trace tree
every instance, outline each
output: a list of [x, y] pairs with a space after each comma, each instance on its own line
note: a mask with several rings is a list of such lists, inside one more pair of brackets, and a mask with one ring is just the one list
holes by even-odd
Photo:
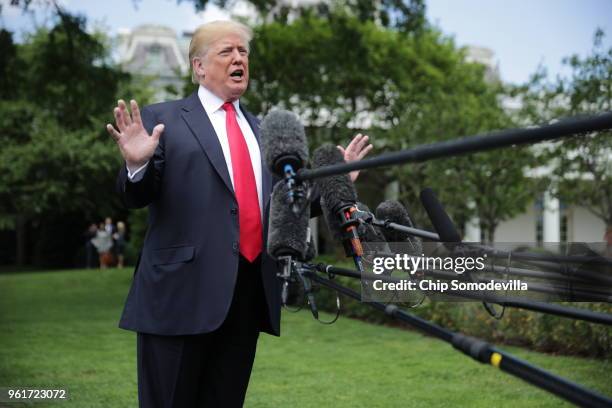
[[[408, 148], [421, 144], [452, 139], [459, 137], [485, 133], [516, 126], [514, 121], [501, 105], [501, 101], [507, 92], [500, 84], [486, 82], [483, 65], [466, 63], [462, 50], [457, 50], [451, 40], [441, 37], [437, 48], [421, 41], [417, 52], [421, 59], [420, 64], [429, 77], [417, 81], [425, 89], [409, 97], [397, 125], [390, 131], [386, 142], [391, 149]], [[525, 209], [538, 186], [537, 182], [527, 176], [527, 169], [538, 164], [531, 150], [511, 148], [501, 150], [415, 164], [390, 170], [390, 178], [398, 181], [400, 197], [414, 209], [421, 208], [417, 198], [421, 189], [425, 187], [433, 188], [460, 230], [473, 217], [478, 217], [486, 241], [493, 242], [496, 229], [499, 223], [516, 215]], [[424, 212], [415, 210], [415, 216], [421, 224], [428, 222]]]
[[[570, 69], [570, 76], [560, 76], [551, 81], [542, 69], [534, 75], [530, 83], [515, 92], [523, 98], [524, 106], [521, 112], [523, 119], [528, 122], [540, 122], [558, 120], [565, 117], [612, 111], [612, 48], [605, 49], [603, 45], [604, 32], [598, 29], [594, 36], [592, 53], [583, 58], [577, 55], [565, 58], [562, 63]], [[552, 168], [552, 191], [563, 202], [585, 207], [606, 224], [608, 231], [612, 231], [612, 132], [608, 130], [578, 135], [550, 145], [543, 153], [543, 157], [548, 160]]]
[[23, 79], [21, 73], [24, 68], [17, 57], [17, 45], [14, 43], [12, 33], [3, 29], [0, 29], [0, 98], [4, 100], [5, 99], [15, 98], [17, 96], [19, 85]]
[[[116, 213], [119, 207], [114, 190], [114, 174], [120, 163], [116, 148], [105, 132], [104, 124], [112, 120], [111, 111], [118, 94], [130, 88], [130, 78], [112, 65], [102, 36], [88, 34], [85, 30], [85, 18], [59, 12], [54, 26], [49, 29], [42, 29], [27, 37], [24, 44], [13, 44], [11, 35], [4, 32], [0, 32], [0, 46], [9, 52], [3, 53], [0, 69], [12, 75], [0, 83], [3, 98], [0, 102], [0, 141], [3, 147], [0, 153], [0, 228], [16, 230], [17, 246], [16, 262], [23, 264], [26, 260], [26, 247], [36, 248], [39, 253], [37, 257], [41, 263], [49, 264], [49, 245], [64, 243], [56, 264], [71, 264], [74, 251], [86, 222], [104, 215]], [[27, 239], [26, 231], [36, 232], [36, 239]]]
[[[256, 27], [251, 60], [252, 79], [249, 92], [243, 98], [247, 106], [256, 113], [264, 114], [273, 107], [288, 108], [299, 114], [310, 125], [309, 138], [312, 146], [318, 146], [323, 140], [341, 144], [352, 128], [365, 128], [376, 142], [379, 151], [402, 149], [425, 143], [505, 128], [513, 123], [499, 103], [504, 91], [499, 85], [485, 82], [483, 66], [465, 63], [464, 53], [434, 28], [426, 28], [417, 36], [405, 35], [397, 30], [386, 28], [372, 22], [363, 21], [339, 7], [324, 17], [312, 11], [303, 11], [301, 15], [288, 24], [273, 22]], [[377, 187], [369, 189], [379, 194], [381, 182], [399, 180], [400, 196], [415, 210], [419, 190], [428, 185], [437, 190], [458, 224], [462, 225], [474, 215], [478, 215], [489, 240], [493, 240], [496, 225], [524, 210], [534, 192], [532, 180], [525, 176], [525, 168], [532, 165], [533, 155], [525, 149], [509, 149], [503, 152], [485, 153], [469, 157], [438, 161], [377, 171], [371, 181]], [[425, 221], [424, 212], [419, 211], [416, 218]]]
[[[405, 33], [419, 33], [426, 25], [425, 9], [425, 0], [384, 0], [380, 1], [366, 0], [346, 0], [322, 1], [312, 4], [294, 6], [278, 0], [247, 0], [257, 11], [262, 20], [272, 20], [287, 24], [289, 15], [293, 12], [303, 10], [316, 10], [322, 15], [327, 15], [330, 10], [340, 6], [352, 12], [362, 22], [370, 21], [380, 23], [383, 27], [393, 28]], [[230, 9], [236, 4], [238, 0], [175, 0], [178, 4], [185, 2], [192, 3], [196, 11], [204, 11], [211, 3], [222, 9]], [[10, 6], [28, 10], [33, 0], [11, 0]], [[56, 10], [60, 13], [62, 9], [57, 0], [39, 0], [39, 3], [44, 3]], [[143, 0], [132, 0], [132, 4], [136, 5]], [[2, 4], [0, 4], [0, 13], [2, 10]]]

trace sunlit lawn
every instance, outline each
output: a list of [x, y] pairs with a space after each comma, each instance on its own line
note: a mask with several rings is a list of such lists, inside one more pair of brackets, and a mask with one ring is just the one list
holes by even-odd
[[[511, 407], [555, 407], [564, 404], [559, 399], [491, 367], [476, 363], [447, 344], [412, 331], [377, 326], [342, 318], [333, 326], [324, 326], [314, 322], [308, 313], [284, 313], [282, 338], [263, 335], [260, 339], [257, 357], [245, 407], [426, 407], [430, 406]], [[71, 396], [63, 405], [82, 407], [136, 407], [135, 334], [117, 329], [117, 323], [131, 277], [131, 270], [27, 272], [0, 275], [0, 386], [66, 388]], [[513, 348], [504, 348], [535, 364], [606, 394], [612, 396], [611, 363], [606, 361], [546, 355]], [[50, 405], [38, 402], [36, 408]]]

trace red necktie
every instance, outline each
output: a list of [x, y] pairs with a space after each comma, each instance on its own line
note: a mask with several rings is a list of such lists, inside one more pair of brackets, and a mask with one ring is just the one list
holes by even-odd
[[247, 145], [236, 118], [236, 112], [232, 103], [227, 102], [222, 106], [226, 113], [226, 127], [232, 164], [234, 187], [235, 195], [238, 203], [240, 252], [249, 262], [253, 262], [261, 252], [263, 242], [261, 216], [256, 182], [249, 152]]

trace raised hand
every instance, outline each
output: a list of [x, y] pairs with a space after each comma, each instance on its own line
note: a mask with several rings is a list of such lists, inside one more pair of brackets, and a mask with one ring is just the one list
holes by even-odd
[[[369, 136], [365, 135], [357, 134], [352, 140], [346, 148], [346, 149], [341, 146], [337, 146], [343, 155], [344, 159], [347, 163], [360, 160], [368, 154], [373, 148], [373, 144], [368, 144]], [[355, 182], [357, 179], [359, 174], [359, 170], [357, 170], [349, 173], [352, 182]]]
[[164, 129], [164, 125], [160, 124], [156, 125], [153, 130], [152, 135], [148, 134], [142, 123], [139, 107], [135, 100], [130, 100], [131, 116], [123, 100], [118, 100], [118, 106], [114, 108], [114, 114], [117, 130], [110, 124], [106, 125], [107, 130], [116, 142], [125, 161], [128, 167], [131, 171], [135, 170], [144, 165], [152, 157], [159, 142], [159, 139]]

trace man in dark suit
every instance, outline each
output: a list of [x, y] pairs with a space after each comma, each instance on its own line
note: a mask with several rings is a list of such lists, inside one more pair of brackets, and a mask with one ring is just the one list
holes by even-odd
[[[260, 330], [275, 335], [280, 335], [280, 296], [275, 264], [265, 251], [269, 197], [274, 179], [260, 160], [258, 120], [239, 105], [239, 98], [247, 88], [249, 76], [248, 61], [250, 29], [242, 24], [228, 21], [205, 24], [194, 33], [189, 52], [194, 82], [200, 85], [197, 92], [184, 99], [145, 107], [140, 114], [137, 102], [131, 101], [131, 116], [122, 100], [114, 110], [116, 126], [107, 125], [108, 131], [115, 140], [126, 163], [120, 171], [117, 184], [123, 202], [130, 208], [149, 207], [149, 224], [142, 251], [119, 326], [137, 332], [139, 400], [142, 407], [243, 406]], [[371, 148], [365, 136], [358, 135], [344, 151], [346, 160], [360, 160]]]

